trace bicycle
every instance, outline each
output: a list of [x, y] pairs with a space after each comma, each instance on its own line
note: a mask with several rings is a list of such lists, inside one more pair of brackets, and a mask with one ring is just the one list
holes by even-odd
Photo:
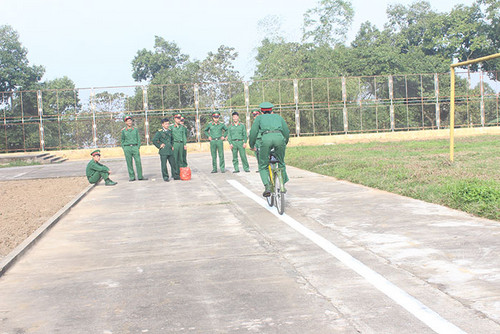
[[271, 188], [271, 195], [268, 197], [266, 197], [268, 205], [271, 207], [275, 206], [279, 214], [281, 215], [284, 213], [285, 205], [285, 189], [283, 181], [283, 177], [282, 168], [277, 167], [279, 162], [275, 155], [273, 151], [271, 151], [269, 159], [269, 167], [268, 165], [269, 173], [269, 177]]

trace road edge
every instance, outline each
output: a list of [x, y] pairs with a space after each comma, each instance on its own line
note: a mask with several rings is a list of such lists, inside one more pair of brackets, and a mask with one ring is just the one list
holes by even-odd
[[36, 230], [26, 239], [0, 261], [0, 277], [4, 275], [12, 265], [14, 265], [30, 248], [35, 245], [37, 241], [41, 239], [44, 234], [48, 231], [74, 206], [97, 184], [90, 184], [62, 208], [51, 217], [42, 225]]

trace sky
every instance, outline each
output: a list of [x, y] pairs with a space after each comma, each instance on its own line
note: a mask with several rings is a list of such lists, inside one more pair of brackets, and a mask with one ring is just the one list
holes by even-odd
[[[256, 50], [264, 35], [258, 22], [268, 16], [276, 16], [288, 41], [300, 41], [304, 14], [308, 9], [316, 7], [318, 0], [161, 0], [0, 0], [0, 25], [11, 25], [19, 34], [21, 43], [27, 50], [30, 64], [43, 65], [46, 70], [43, 80], [50, 80], [66, 76], [73, 80], [77, 88], [125, 86], [138, 84], [133, 80], [131, 62], [140, 49], [153, 50], [155, 35], [176, 43], [184, 54], [188, 54], [193, 59], [203, 60], [209, 52], [215, 52], [220, 45], [234, 47], [239, 55], [234, 65], [247, 81], [254, 72]], [[348, 41], [353, 39], [363, 22], [368, 21], [382, 29], [387, 20], [386, 13], [387, 6], [397, 4], [409, 5], [415, 0], [351, 0], [355, 12], [354, 21], [348, 35]], [[474, 0], [429, 0], [433, 9], [439, 12], [448, 12], [458, 4], [470, 5]]]

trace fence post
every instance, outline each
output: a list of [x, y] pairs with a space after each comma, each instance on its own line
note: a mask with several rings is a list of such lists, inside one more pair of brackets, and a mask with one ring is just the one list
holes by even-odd
[[394, 111], [393, 96], [394, 98], [393, 89], [393, 79], [392, 75], [389, 75], [388, 78], [389, 89], [390, 105], [390, 117], [391, 131], [395, 132], [395, 120]]
[[343, 109], [343, 115], [344, 131], [347, 135], [348, 131], [348, 115], [346, 101], [347, 103], [346, 84], [346, 80], [344, 76], [342, 76], [342, 89]]
[[250, 122], [249, 103], [249, 87], [248, 82], [244, 82], [244, 93], [245, 97], [246, 113], [246, 122], [247, 134], [249, 133], [250, 129]]
[[143, 93], [143, 106], [145, 113], [145, 131], [146, 145], [149, 145], [149, 130], [148, 111], [148, 104], [147, 87], [145, 86], [142, 87]]
[[294, 99], [296, 107], [295, 113], [296, 131], [296, 135], [299, 136], [300, 136], [300, 113], [298, 105], [299, 101], [298, 78], [293, 80], [294, 88]]
[[436, 105], [435, 103], [436, 109], [435, 107], [436, 113], [436, 123], [437, 129], [440, 129], [440, 113], [439, 94], [439, 78], [437, 73], [434, 75], [435, 79], [435, 91]]
[[[3, 121], [4, 127], [5, 145], [5, 151], [7, 154], [8, 150], [8, 145], [7, 132], [6, 113], [6, 107], [4, 106], [2, 106], [3, 110]], [[2, 91], [2, 98], [1, 103], [3, 104], [7, 103], [8, 105], [8, 102], [6, 102], [5, 95]], [[26, 146], [24, 141], [24, 148], [26, 151]], [[11, 99], [11, 107], [12, 105], [12, 97]]]
[[90, 103], [92, 114], [93, 125], [92, 126], [92, 133], [94, 145], [95, 148], [97, 148], [97, 131], [96, 126], [95, 107], [94, 101], [95, 95], [94, 88], [91, 88], [90, 99]]
[[484, 89], [483, 72], [480, 72], [480, 92], [481, 96], [480, 107], [481, 125], [483, 128], [485, 125], [485, 117], [484, 98]]
[[43, 112], [42, 95], [42, 91], [38, 89], [37, 94], [37, 100], [38, 112], [40, 120], [39, 130], [40, 136], [40, 143], [41, 151], [44, 151], [45, 146], [44, 137], [43, 117]]
[[196, 134], [197, 142], [200, 143], [201, 143], [200, 125], [199, 112], [199, 88], [198, 84], [194, 84], [193, 88], [194, 90], [194, 100], [196, 112]]

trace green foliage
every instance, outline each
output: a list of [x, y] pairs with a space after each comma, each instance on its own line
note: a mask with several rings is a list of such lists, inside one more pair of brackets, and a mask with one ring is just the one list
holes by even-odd
[[139, 50], [132, 61], [132, 76], [136, 82], [152, 80], [158, 73], [163, 71], [181, 67], [189, 60], [189, 56], [180, 53], [180, 49], [175, 42], [169, 42], [158, 36], [155, 36], [154, 51], [150, 51], [145, 49]]
[[452, 186], [450, 190], [451, 196], [450, 195], [451, 200], [457, 203], [471, 204], [472, 203], [485, 202], [488, 204], [498, 201], [500, 201], [500, 189], [497, 183], [484, 181], [475, 179], [469, 180], [463, 180], [456, 183]]
[[19, 35], [13, 28], [7, 25], [0, 26], [0, 91], [11, 91], [21, 87], [24, 89], [29, 89], [41, 79], [45, 71], [44, 66], [29, 66], [29, 62], [27, 58], [27, 49], [23, 47], [19, 40]]
[[303, 37], [303, 41], [312, 40], [313, 43], [320, 46], [328, 45], [333, 46], [344, 42], [348, 31], [353, 20], [354, 14], [354, 10], [349, 0], [319, 0], [317, 7], [307, 10], [304, 16]]
[[[470, 6], [458, 5], [448, 13], [440, 13], [433, 11], [429, 2], [418, 1], [408, 6], [399, 4], [387, 6], [388, 20], [382, 32], [369, 22], [363, 23], [350, 47], [342, 45], [342, 38], [352, 19], [350, 2], [342, 1], [324, 0], [319, 2], [318, 6], [305, 12], [304, 43], [287, 42], [283, 39], [264, 39], [258, 48], [257, 61], [257, 69], [253, 79], [301, 78], [310, 77], [359, 76], [418, 73], [446, 73], [452, 60], [464, 61], [499, 52], [500, 48], [500, 14], [498, 14], [498, 2], [493, 0], [480, 0]], [[500, 69], [500, 60], [492, 60], [471, 67], [471, 69], [496, 70]], [[336, 24], [342, 29], [336, 31]]]
[[41, 165], [41, 163], [36, 161], [29, 161], [19, 160], [15, 160], [8, 163], [0, 163], [0, 168], [19, 167], [24, 166]]
[[474, 179], [463, 180], [456, 182], [451, 181], [444, 187], [447, 194], [448, 205], [455, 208], [463, 208], [462, 210], [493, 219], [500, 220], [500, 183], [490, 180], [489, 181]]

